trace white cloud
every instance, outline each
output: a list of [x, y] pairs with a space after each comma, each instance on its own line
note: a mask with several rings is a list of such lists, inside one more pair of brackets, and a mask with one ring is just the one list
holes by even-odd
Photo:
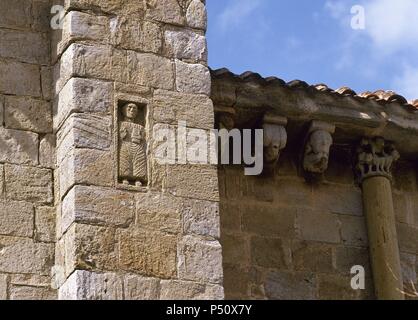
[[396, 92], [403, 95], [407, 98], [411, 100], [418, 99], [418, 69], [407, 65], [404, 69], [403, 74], [395, 79], [393, 84]]
[[412, 47], [418, 50], [418, 0], [373, 0], [365, 3], [366, 13], [366, 32], [376, 46], [387, 52], [394, 52]]
[[220, 26], [222, 30], [226, 30], [230, 28], [235, 28], [239, 26], [243, 23], [245, 23], [246, 19], [257, 9], [258, 9], [262, 2], [262, 0], [232, 0], [229, 5], [227, 5], [223, 12], [219, 15], [218, 20]]
[[331, 0], [327, 0], [325, 4], [325, 9], [330, 13], [333, 18], [338, 19], [339, 19], [346, 15], [350, 11], [347, 11], [347, 7], [346, 3], [343, 2], [345, 1]]

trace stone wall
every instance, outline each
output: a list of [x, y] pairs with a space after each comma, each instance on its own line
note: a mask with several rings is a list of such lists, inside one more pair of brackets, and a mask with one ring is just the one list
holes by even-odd
[[[221, 247], [219, 243], [219, 201], [216, 167], [186, 164], [162, 165], [157, 162], [155, 151], [159, 145], [154, 136], [159, 127], [176, 130], [178, 121], [187, 121], [187, 127], [206, 129], [214, 127], [214, 112], [210, 97], [210, 75], [206, 63], [207, 56], [205, 35], [206, 13], [204, 3], [198, 0], [118, 1], [71, 0], [65, 2], [66, 13], [63, 30], [54, 35], [54, 55], [57, 63], [54, 68], [56, 97], [54, 115], [54, 128], [57, 133], [57, 160], [56, 183], [59, 200], [56, 255], [54, 278], [60, 299], [182, 299], [223, 298]], [[121, 128], [144, 128], [146, 159], [135, 158], [147, 172], [138, 180], [133, 175], [122, 177], [120, 169], [128, 159], [131, 149], [122, 149], [126, 133], [122, 135]], [[127, 103], [133, 103], [143, 111], [140, 123], [128, 122], [120, 112]], [[138, 144], [129, 142], [138, 151]]]
[[[330, 166], [322, 183], [318, 185], [308, 184], [298, 170], [298, 154], [290, 149], [283, 153], [278, 167], [279, 173], [272, 177], [245, 177], [243, 168], [224, 166], [219, 172], [221, 203], [221, 242], [223, 250], [224, 280], [225, 295], [227, 299], [374, 299], [374, 291], [369, 258], [366, 222], [363, 214], [361, 190], [355, 183], [351, 162], [350, 151], [335, 146], [331, 149]], [[405, 163], [398, 164], [394, 186], [395, 210], [398, 216], [398, 233], [405, 286], [405, 291], [411, 291], [410, 281], [417, 285], [418, 225], [418, 214], [416, 190], [416, 170], [412, 163]], [[366, 290], [355, 291], [351, 287], [350, 269], [355, 265], [362, 265], [366, 271]]]
[[55, 221], [53, 176], [54, 160], [54, 145], [55, 141], [52, 124], [52, 106], [50, 56], [49, 16], [50, 6], [49, 0], [1, 0], [0, 5], [0, 230], [0, 299], [56, 299], [58, 293], [51, 288], [51, 269], [54, 263]]

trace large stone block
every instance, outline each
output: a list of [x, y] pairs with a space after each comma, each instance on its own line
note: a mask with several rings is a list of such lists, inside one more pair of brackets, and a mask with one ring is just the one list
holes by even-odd
[[49, 41], [47, 35], [43, 33], [39, 33], [24, 31], [20, 31], [8, 29], [0, 29], [0, 57], [7, 58], [12, 58], [22, 62], [46, 65], [49, 61]]
[[5, 165], [6, 196], [10, 199], [24, 201], [41, 204], [48, 204], [53, 202], [53, 181], [52, 170], [32, 167], [9, 165]]
[[340, 222], [338, 219], [337, 215], [316, 212], [314, 211], [298, 209], [297, 216], [297, 221], [298, 231], [302, 240], [315, 241], [331, 243], [341, 243], [340, 234]]
[[35, 211], [35, 240], [42, 242], [55, 242], [56, 214], [56, 207], [38, 207]]
[[134, 198], [130, 193], [92, 186], [74, 186], [63, 201], [62, 208], [62, 219], [61, 217], [62, 232], [64, 232], [74, 223], [83, 223], [107, 226], [126, 227], [134, 220], [135, 205]]
[[33, 0], [32, 3], [32, 12], [33, 18], [32, 25], [32, 29], [38, 31], [43, 32], [47, 32], [50, 30], [51, 8], [51, 4], [49, 0]]
[[177, 91], [186, 93], [210, 95], [211, 87], [211, 78], [210, 73], [207, 67], [203, 65], [199, 64], [191, 64], [176, 60], [176, 85]]
[[186, 21], [188, 26], [194, 28], [204, 30], [206, 30], [207, 26], [207, 13], [206, 8], [204, 4], [201, 0], [192, 0], [189, 5], [187, 9], [186, 16]]
[[243, 231], [249, 232], [264, 236], [272, 236], [286, 238], [294, 238], [296, 234], [296, 209], [290, 207], [276, 208], [270, 206], [256, 205], [247, 205], [242, 207], [242, 212], [243, 216], [242, 219]]
[[[221, 239], [223, 262], [225, 264], [232, 264], [249, 265], [250, 263], [251, 256], [250, 254], [251, 250], [249, 237], [244, 235], [232, 235], [223, 233]], [[271, 248], [266, 248], [263, 252], [270, 249]], [[265, 247], [269, 246], [266, 242]]]
[[167, 279], [168, 278], [174, 278], [177, 274], [176, 269], [177, 261], [176, 256], [177, 240], [176, 236], [164, 233], [137, 229], [133, 230], [130, 229], [126, 230], [119, 230], [120, 240], [120, 268], [126, 271], [138, 273], [145, 276], [150, 276]]
[[174, 280], [162, 280], [161, 283], [161, 288], [160, 299], [163, 300], [224, 300], [224, 291], [222, 286], [218, 285], [205, 285], [193, 282], [180, 281]]
[[257, 237], [252, 237], [251, 242], [251, 254], [252, 264], [258, 266], [267, 268], [284, 269], [290, 269], [290, 251], [289, 244], [284, 241], [280, 239], [267, 238]]
[[0, 154], [0, 162], [4, 162], [20, 164], [34, 165], [38, 165], [38, 135], [34, 133], [17, 130], [13, 130], [0, 127], [0, 144], [2, 151]]
[[8, 296], [8, 275], [4, 274], [0, 274], [0, 300], [7, 300]]
[[319, 188], [315, 189], [314, 196], [314, 201], [315, 207], [325, 210], [330, 213], [349, 215], [363, 216], [363, 207], [361, 190], [357, 187], [353, 186], [338, 186], [330, 184], [331, 185], [323, 185]]
[[61, 126], [62, 122], [72, 113], [95, 113], [105, 115], [111, 112], [113, 105], [113, 83], [92, 79], [72, 78], [66, 84], [59, 94], [54, 117], [54, 128], [57, 129]]
[[171, 194], [181, 197], [215, 201], [219, 201], [219, 191], [216, 166], [207, 165], [169, 165], [167, 168], [167, 174], [164, 186]]
[[110, 152], [90, 149], [72, 149], [62, 162], [61, 162], [59, 170], [60, 184], [60, 192], [61, 198], [69, 191], [71, 187], [77, 184], [104, 186], [112, 186], [114, 183], [114, 166], [112, 156]]
[[0, 63], [0, 73], [2, 76], [0, 79], [0, 93], [10, 94], [15, 95], [23, 95], [27, 96], [40, 97], [41, 93], [40, 73], [39, 66], [35, 65], [16, 62], [10, 61], [5, 61], [1, 60]]
[[316, 285], [316, 278], [314, 274], [310, 273], [304, 273], [298, 272], [294, 273], [288, 272], [270, 272], [267, 276], [265, 282], [265, 290], [267, 298], [273, 300], [313, 300], [317, 298], [316, 293], [317, 290]]
[[50, 276], [48, 275], [26, 274], [12, 274], [10, 277], [10, 283], [14, 285], [21, 286], [43, 287], [50, 287], [51, 281]]
[[32, 237], [34, 230], [34, 212], [33, 205], [26, 203], [22, 202], [8, 201], [0, 201], [0, 234], [5, 236], [28, 237]]
[[374, 298], [373, 296], [372, 279], [366, 279], [366, 290], [356, 290], [352, 289], [351, 284], [352, 277], [327, 274], [320, 274], [318, 277], [318, 298], [322, 300], [369, 300]]
[[48, 134], [44, 136], [43, 136], [40, 142], [39, 147], [39, 162], [42, 167], [44, 167], [54, 169], [56, 161], [55, 156], [56, 148], [56, 138], [54, 134]]
[[301, 271], [316, 272], [322, 273], [327, 272], [332, 273], [334, 270], [333, 247], [329, 245], [314, 243], [294, 241], [292, 245], [292, 257], [294, 269], [297, 271]]
[[136, 226], [143, 228], [175, 234], [181, 233], [182, 229], [182, 215], [184, 211], [184, 206], [183, 199], [160, 193], [139, 193], [135, 195], [136, 201]]
[[36, 132], [39, 133], [52, 133], [52, 112], [51, 103], [44, 101], [26, 97], [19, 97], [11, 96], [5, 98], [5, 122], [6, 128], [23, 130]]
[[57, 300], [57, 291], [46, 287], [21, 286], [11, 285], [10, 292], [10, 300]]
[[30, 4], [30, 0], [2, 0], [0, 3], [0, 27], [13, 28], [30, 28], [31, 18], [31, 14], [30, 10], [31, 8]]
[[148, 1], [147, 4], [146, 18], [165, 23], [169, 24], [180, 25], [184, 25], [185, 21], [181, 8], [177, 0], [161, 0], [159, 1]]
[[31, 239], [27, 238], [8, 237], [0, 236], [0, 246], [1, 250], [0, 257], [0, 272], [13, 273], [29, 273], [43, 275], [50, 275], [50, 270], [53, 264], [54, 250], [53, 244], [37, 243]]
[[224, 272], [224, 280], [223, 284], [225, 292], [225, 298], [229, 300], [235, 299], [249, 299], [249, 292], [252, 278], [251, 275], [251, 271], [250, 267], [234, 264], [229, 264], [225, 263], [223, 266]]
[[76, 270], [67, 280], [59, 290], [58, 295], [58, 300], [123, 300], [123, 281], [121, 277], [114, 273], [98, 273], [81, 270]]
[[220, 227], [219, 204], [218, 202], [203, 201], [201, 200], [184, 199], [183, 202], [184, 207], [183, 214], [183, 229], [184, 233], [189, 234], [195, 234], [203, 236], [207, 236], [219, 239], [220, 235]]
[[109, 117], [105, 117], [85, 114], [72, 114], [65, 123], [65, 124], [57, 134], [57, 164], [60, 164], [65, 157], [69, 154], [72, 149], [77, 148], [81, 148], [103, 150], [109, 150], [112, 143], [112, 138], [110, 133], [111, 121]]
[[178, 125], [178, 121], [186, 121], [187, 127], [195, 128], [210, 129], [214, 129], [214, 122], [213, 103], [206, 95], [196, 95], [180, 93], [162, 90], [157, 90], [154, 92], [153, 105], [153, 117], [156, 122]]
[[222, 248], [218, 241], [212, 241], [200, 239], [192, 236], [185, 236], [180, 242], [178, 248], [178, 270], [179, 278], [183, 280], [188, 280], [206, 282], [217, 284], [222, 284], [223, 279], [222, 258]]
[[350, 275], [352, 267], [357, 266], [361, 266], [365, 269], [366, 277], [372, 277], [371, 271], [369, 255], [369, 250], [365, 248], [345, 247], [337, 247], [335, 253], [335, 261], [337, 270], [342, 274], [346, 275]]
[[127, 69], [129, 82], [135, 84], [170, 90], [173, 89], [174, 83], [173, 63], [170, 60], [153, 54], [143, 53], [139, 53], [132, 51], [128, 51], [127, 62]]
[[174, 30], [166, 30], [165, 33], [165, 54], [170, 57], [173, 57], [177, 59], [190, 61], [193, 62], [205, 62], [207, 59], [207, 49], [206, 40], [205, 36], [194, 32], [189, 30], [180, 31]]
[[123, 277], [124, 289], [124, 300], [157, 300], [159, 297], [159, 283], [160, 283], [159, 279], [153, 278], [147, 278], [132, 274], [128, 274]]
[[75, 9], [83, 10], [100, 11], [111, 14], [111, 13], [125, 16], [130, 17], [133, 13], [141, 16], [145, 13], [144, 3], [142, 1], [122, 0], [64, 0], [64, 5], [66, 10]]
[[368, 240], [367, 227], [366, 223], [365, 218], [361, 217], [349, 216], [340, 216], [341, 226], [341, 235], [343, 243], [347, 245], [366, 247], [368, 246]]

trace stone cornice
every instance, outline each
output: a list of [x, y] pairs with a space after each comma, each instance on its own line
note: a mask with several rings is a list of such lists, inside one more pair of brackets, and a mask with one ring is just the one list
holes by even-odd
[[237, 128], [247, 128], [260, 123], [266, 113], [286, 117], [293, 128], [302, 128], [313, 119], [329, 123], [336, 126], [336, 132], [333, 137], [335, 143], [355, 144], [364, 137], [374, 137], [378, 136], [393, 142], [397, 145], [399, 151], [404, 159], [418, 159], [418, 101], [408, 103], [403, 97], [391, 92], [380, 91], [373, 93], [368, 92], [358, 95], [349, 88], [342, 88], [335, 91], [324, 85], [310, 86], [305, 82], [296, 80], [288, 83], [276, 78], [263, 78], [257, 74], [251, 73], [246, 73], [240, 76], [235, 75], [225, 69], [212, 71], [212, 93], [211, 97], [215, 105], [235, 109], [234, 121]]

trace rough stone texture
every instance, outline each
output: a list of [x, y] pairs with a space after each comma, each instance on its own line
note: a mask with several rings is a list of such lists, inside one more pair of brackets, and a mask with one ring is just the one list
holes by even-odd
[[165, 32], [165, 46], [166, 54], [171, 57], [182, 60], [189, 60], [193, 62], [206, 61], [207, 59], [207, 53], [206, 40], [205, 36], [196, 33], [191, 31], [173, 31], [169, 30]]
[[155, 300], [159, 298], [159, 280], [152, 278], [147, 278], [135, 275], [125, 275], [124, 278], [124, 300]]
[[36, 165], [38, 162], [38, 151], [37, 147], [38, 143], [38, 135], [34, 133], [30, 132], [7, 129], [0, 127], [0, 144], [2, 147], [2, 151], [0, 154], [0, 162], [4, 162], [20, 164]]
[[222, 286], [216, 285], [205, 285], [193, 282], [177, 281], [170, 281], [163, 280], [161, 283], [161, 290], [160, 299], [165, 300], [224, 300], [224, 291]]
[[26, 237], [32, 237], [34, 232], [33, 228], [34, 224], [34, 210], [32, 205], [28, 203], [14, 201], [10, 202], [0, 201], [0, 234], [5, 236]]
[[40, 75], [39, 67], [35, 65], [27, 64], [11, 61], [6, 62], [0, 59], [0, 74], [2, 74], [0, 81], [0, 93], [18, 95], [23, 95], [27, 96], [40, 97], [41, 94]]
[[28, 28], [30, 25], [31, 14], [30, 13], [30, 7], [27, 0], [5, 0], [0, 3], [0, 27], [23, 28]]
[[180, 279], [207, 282], [217, 284], [221, 284], [223, 280], [222, 263], [222, 252], [221, 247], [218, 241], [209, 241], [190, 236], [185, 236], [179, 244], [179, 254], [178, 269]]
[[186, 17], [187, 25], [193, 28], [199, 29], [206, 30], [207, 24], [207, 14], [205, 5], [203, 4], [201, 0], [192, 0], [190, 3], [189, 7], [187, 8]]
[[63, 201], [62, 208], [62, 233], [73, 223], [81, 223], [98, 225], [122, 227], [127, 226], [131, 223], [134, 217], [135, 209], [134, 197], [132, 195], [118, 191], [96, 187], [78, 186], [74, 186]]
[[41, 242], [55, 242], [56, 214], [56, 207], [37, 207], [35, 213], [35, 239]]
[[210, 95], [210, 74], [208, 68], [200, 64], [191, 64], [176, 60], [175, 64], [176, 66], [176, 86], [178, 91], [181, 92], [195, 94], [203, 94]]
[[0, 277], [0, 300], [7, 300], [8, 292], [8, 275], [4, 274], [1, 274]]
[[16, 286], [12, 285], [10, 289], [10, 300], [57, 300], [57, 292], [47, 287], [42, 287], [20, 286]]
[[42, 167], [44, 167], [54, 169], [56, 161], [55, 156], [56, 149], [55, 148], [56, 146], [55, 135], [51, 134], [46, 134], [48, 135], [43, 136], [40, 142], [39, 147], [39, 162]]
[[30, 131], [40, 133], [48, 133], [52, 132], [52, 111], [50, 103], [46, 102], [46, 101], [23, 97], [12, 97], [6, 97], [5, 104], [5, 120], [6, 128]]
[[58, 290], [58, 298], [61, 300], [121, 300], [123, 297], [123, 282], [121, 278], [113, 273], [97, 273], [86, 271], [76, 270], [67, 280], [63, 286]]
[[306, 212], [298, 211], [298, 220], [299, 230], [301, 234], [302, 239], [313, 241], [318, 241], [332, 243], [340, 243], [340, 223], [335, 215], [330, 214], [326, 214], [310, 211]]
[[273, 272], [267, 275], [265, 287], [266, 295], [269, 299], [278, 300], [288, 299], [293, 300], [312, 300], [316, 298], [316, 280], [313, 274], [309, 273], [300, 273], [278, 272]]
[[45, 204], [52, 203], [53, 199], [52, 172], [51, 170], [32, 167], [28, 167], [12, 165], [5, 165], [6, 195], [10, 199], [30, 202], [38, 204]]

